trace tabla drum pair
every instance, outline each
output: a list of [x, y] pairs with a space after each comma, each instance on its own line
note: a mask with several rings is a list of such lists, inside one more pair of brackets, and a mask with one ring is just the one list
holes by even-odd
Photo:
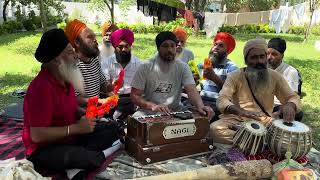
[[237, 131], [235, 135], [233, 140], [233, 144], [237, 146], [241, 151], [247, 155], [254, 155], [263, 151], [266, 144], [272, 152], [278, 156], [284, 158], [286, 151], [291, 151], [293, 156], [291, 158], [296, 159], [307, 154], [310, 150], [312, 146], [312, 134], [310, 128], [304, 124], [300, 122], [296, 121], [289, 123], [285, 122], [281, 119], [277, 119], [272, 121], [271, 125], [266, 129], [264, 125], [259, 122], [254, 120], [245, 122], [242, 125]]

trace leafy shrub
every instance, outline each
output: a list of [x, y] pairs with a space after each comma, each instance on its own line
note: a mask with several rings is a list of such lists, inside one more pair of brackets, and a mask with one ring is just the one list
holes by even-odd
[[28, 19], [26, 20], [25, 20], [22, 22], [24, 27], [27, 31], [32, 31], [36, 30], [37, 27], [36, 26], [33, 22], [32, 19]]
[[320, 36], [320, 25], [315, 25], [317, 26], [313, 26], [311, 30], [311, 34], [318, 36]]
[[290, 34], [295, 34], [300, 35], [304, 34], [305, 30], [305, 26], [290, 26], [288, 32]]
[[267, 24], [251, 24], [253, 25], [249, 25], [231, 26], [223, 26], [219, 28], [218, 32], [227, 32], [231, 34], [242, 33], [248, 33], [246, 34], [255, 33], [274, 33], [275, 31], [275, 29], [273, 28], [269, 28], [269, 25]]
[[117, 22], [117, 26], [120, 28], [124, 29], [128, 29], [129, 27], [129, 25], [123, 22], [119, 22], [118, 24]]
[[23, 29], [23, 26], [21, 22], [13, 21], [6, 21], [8, 22], [4, 22], [2, 25], [3, 30], [8, 33], [13, 33], [19, 31]]
[[0, 35], [6, 34], [7, 32], [3, 29], [2, 25], [0, 25]]
[[59, 16], [56, 16], [48, 15], [47, 24], [49, 26], [56, 25], [58, 23], [63, 22], [63, 18]]
[[66, 23], [64, 22], [59, 23], [57, 24], [57, 28], [64, 29], [66, 27]]
[[[184, 19], [178, 19], [175, 21], [173, 21], [169, 23], [162, 23], [158, 25], [147, 25], [140, 23], [132, 25], [129, 25], [123, 22], [120, 22], [116, 25], [120, 28], [122, 28], [131, 29], [133, 32], [138, 33], [158, 33], [164, 31], [172, 31], [176, 28], [180, 26], [183, 26], [184, 22]], [[189, 35], [193, 33], [191, 32], [194, 31], [190, 28], [185, 28], [187, 32]]]
[[236, 34], [236, 33], [238, 30], [236, 26], [227, 26], [223, 25], [223, 26], [219, 28], [218, 32], [227, 32], [231, 34]]

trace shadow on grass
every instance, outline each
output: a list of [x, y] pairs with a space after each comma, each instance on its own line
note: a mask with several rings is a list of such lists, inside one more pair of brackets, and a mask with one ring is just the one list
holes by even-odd
[[320, 148], [320, 108], [313, 108], [308, 105], [304, 105], [304, 118], [303, 122], [311, 128], [312, 130], [313, 138], [315, 147], [318, 151]]
[[286, 63], [292, 65], [293, 67], [300, 68], [306, 68], [316, 70], [316, 71], [320, 71], [320, 64], [318, 60], [314, 59], [299, 59], [292, 57], [290, 57], [285, 59]]
[[303, 36], [299, 35], [283, 34], [266, 34], [260, 33], [262, 34], [236, 34], [235, 36], [237, 40], [246, 41], [250, 39], [261, 37], [268, 40], [272, 38], [279, 37], [285, 39], [286, 41], [293, 42], [303, 42], [304, 40]]
[[21, 87], [26, 84], [31, 82], [31, 81], [34, 77], [29, 75], [21, 74], [16, 74], [6, 73], [2, 76], [0, 76], [0, 87], [6, 87], [21, 86]]
[[0, 36], [0, 46], [9, 44], [21, 38], [27, 37], [27, 36], [39, 34], [39, 32], [18, 32], [20, 33], [16, 33], [3, 35]]
[[[9, 91], [14, 91], [20, 89], [22, 89], [31, 82], [34, 77], [30, 75], [18, 74], [13, 74], [7, 73], [2, 76], [0, 76], [0, 87], [2, 88], [9, 89]], [[4, 90], [0, 90], [0, 101], [1, 99], [0, 105], [0, 109], [1, 109], [7, 106], [12, 103], [17, 102], [22, 100], [20, 98], [12, 97], [10, 96], [12, 92], [4, 92]]]

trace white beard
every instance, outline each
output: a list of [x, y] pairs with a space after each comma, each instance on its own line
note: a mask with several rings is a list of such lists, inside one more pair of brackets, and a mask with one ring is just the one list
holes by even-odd
[[71, 63], [69, 64], [62, 60], [60, 65], [59, 67], [59, 71], [64, 80], [72, 84], [77, 91], [82, 95], [84, 95], [84, 82], [83, 77], [80, 70], [75, 63]]
[[247, 68], [246, 73], [246, 75], [251, 85], [252, 91], [256, 93], [261, 93], [265, 91], [269, 91], [269, 86], [270, 84], [269, 79], [270, 81], [268, 70], [266, 69], [261, 69]]

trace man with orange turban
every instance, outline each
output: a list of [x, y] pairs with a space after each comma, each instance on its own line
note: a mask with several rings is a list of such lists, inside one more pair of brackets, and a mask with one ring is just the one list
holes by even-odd
[[176, 36], [178, 40], [178, 42], [176, 50], [177, 55], [177, 59], [181, 60], [186, 63], [190, 62], [189, 61], [194, 59], [194, 55], [193, 52], [185, 48], [188, 35], [185, 29], [180, 27], [177, 27], [173, 32]]
[[214, 39], [213, 44], [209, 52], [209, 58], [212, 62], [212, 68], [208, 68], [204, 69], [202, 64], [198, 65], [198, 68], [205, 78], [205, 79], [201, 81], [202, 85], [201, 95], [203, 100], [205, 104], [210, 105], [216, 112], [217, 115], [220, 112], [216, 111], [215, 103], [219, 93], [227, 77], [227, 74], [238, 69], [238, 67], [230, 60], [226, 57], [234, 50], [236, 44], [235, 40], [231, 34], [225, 32], [221, 32], [216, 35]]
[[114, 49], [111, 44], [110, 38], [112, 33], [118, 29], [119, 29], [116, 25], [109, 22], [105, 22], [102, 26], [101, 28], [102, 32], [102, 45], [101, 43], [99, 47], [100, 53], [100, 61], [109, 57], [114, 53]]
[[[111, 83], [107, 80], [103, 73], [101, 69], [100, 61], [98, 59], [99, 52], [98, 45], [94, 32], [90, 29], [82, 22], [76, 19], [69, 22], [65, 28], [65, 32], [71, 44], [77, 53], [79, 60], [78, 66], [80, 69], [83, 76], [84, 82], [84, 94], [80, 94], [79, 92], [75, 92], [78, 97], [79, 105], [86, 106], [88, 101], [88, 97], [99, 96], [101, 94], [105, 94], [111, 91], [112, 89]], [[103, 99], [99, 99], [100, 104], [104, 102]]]
[[130, 99], [131, 87], [131, 82], [134, 75], [138, 68], [141, 64], [141, 61], [135, 56], [131, 53], [132, 45], [134, 41], [134, 35], [132, 31], [128, 29], [118, 29], [112, 33], [110, 39], [111, 43], [115, 50], [113, 55], [103, 60], [101, 63], [102, 70], [106, 77], [112, 82], [118, 79], [119, 74], [122, 68], [124, 71], [124, 79], [123, 84], [119, 91], [120, 96], [118, 105], [114, 114], [113, 115], [113, 119], [122, 119], [129, 115], [134, 113], [134, 106]]

